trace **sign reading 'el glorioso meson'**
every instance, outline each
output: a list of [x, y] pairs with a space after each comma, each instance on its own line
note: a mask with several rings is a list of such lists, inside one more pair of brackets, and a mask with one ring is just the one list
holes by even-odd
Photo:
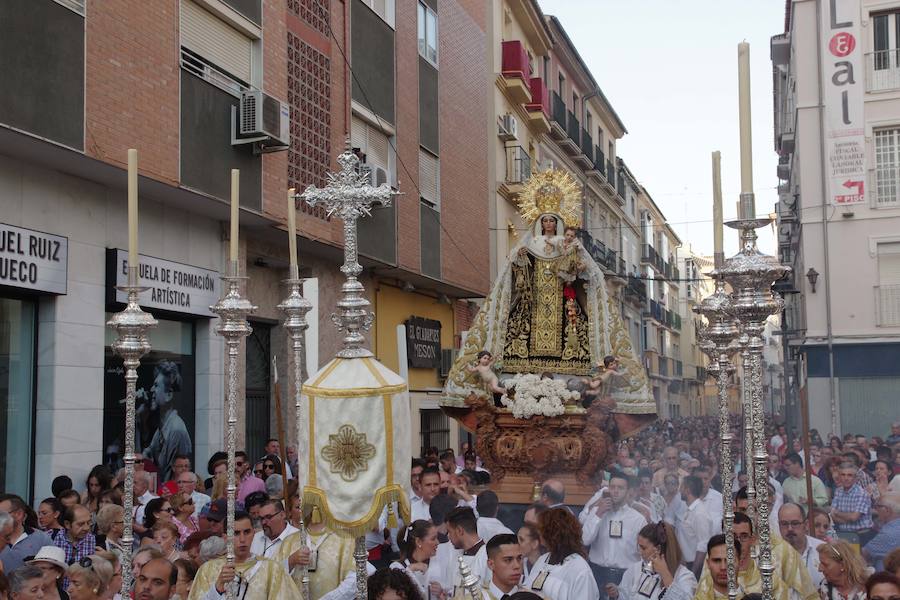
[[64, 237], [0, 223], [0, 285], [36, 292], [63, 295], [67, 293], [67, 267], [68, 239]]
[[407, 341], [407, 357], [409, 366], [415, 368], [440, 368], [441, 358], [441, 322], [436, 320], [428, 319], [421, 317], [412, 316], [405, 322]]
[[[215, 317], [208, 307], [217, 303], [220, 296], [220, 276], [218, 272], [200, 267], [143, 255], [140, 255], [139, 285], [148, 289], [140, 294], [139, 301], [143, 308], [154, 309], [205, 317]], [[126, 286], [128, 267], [127, 261], [128, 255], [126, 250], [118, 249], [108, 249], [108, 268], [112, 277], [107, 277], [111, 286]], [[123, 303], [127, 301], [127, 295], [119, 289], [111, 289], [110, 294], [114, 293], [114, 302]]]

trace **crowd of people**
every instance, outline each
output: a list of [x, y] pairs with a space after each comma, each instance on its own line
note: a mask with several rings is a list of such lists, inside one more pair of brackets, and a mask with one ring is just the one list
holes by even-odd
[[[757, 566], [758, 532], [752, 513], [754, 489], [748, 489], [738, 419], [731, 421], [736, 478], [732, 488], [724, 489], [719, 466], [719, 424], [716, 418], [701, 417], [658, 422], [621, 443], [595, 494], [582, 506], [569, 506], [562, 480], [543, 481], [539, 500], [525, 509], [503, 505], [489, 486], [491, 476], [472, 451], [429, 448], [411, 464], [410, 521], [392, 528], [388, 509], [367, 537], [370, 600], [451, 600], [468, 597], [460, 563], [469, 568], [485, 600], [724, 600], [728, 594], [726, 540], [722, 530], [723, 500], [733, 502], [738, 599], [762, 592], [762, 576]], [[121, 597], [124, 521], [130, 517], [134, 534], [131, 597], [140, 600], [220, 600], [230, 587], [238, 599], [299, 598], [305, 588], [312, 600], [354, 599], [357, 584], [352, 539], [328, 527], [315, 509], [301, 505], [296, 483], [297, 454], [289, 447], [282, 465], [279, 442], [273, 438], [258, 461], [239, 451], [235, 464], [238, 503], [234, 521], [234, 563], [225, 560], [227, 457], [219, 451], [208, 460], [206, 480], [193, 471], [189, 456], [176, 457], [169, 481], [159, 482], [151, 462], [138, 459], [134, 481], [134, 513], [128, 517], [123, 509], [124, 475], [101, 465], [92, 469], [80, 492], [64, 474], [53, 481], [49, 496], [31, 507], [18, 494], [0, 494], [0, 600], [113, 600]], [[795, 432], [769, 425], [766, 440], [774, 596], [782, 600], [900, 600], [900, 476], [900, 422], [883, 438], [848, 435], [824, 440], [813, 430], [807, 453]]]

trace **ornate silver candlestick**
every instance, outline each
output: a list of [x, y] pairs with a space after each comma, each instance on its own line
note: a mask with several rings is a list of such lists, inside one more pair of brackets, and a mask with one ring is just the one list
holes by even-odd
[[483, 595], [481, 591], [479, 577], [474, 574], [461, 555], [458, 559], [458, 566], [462, 580], [462, 586], [471, 597], [474, 600], [483, 600]]
[[724, 290], [724, 282], [717, 273], [713, 273], [716, 279], [715, 293], [707, 298], [693, 310], [706, 318], [708, 324], [701, 332], [701, 350], [710, 357], [709, 373], [716, 378], [719, 410], [720, 453], [719, 459], [723, 482], [723, 503], [724, 529], [726, 537], [726, 548], [729, 600], [735, 600], [737, 593], [737, 559], [735, 552], [733, 528], [734, 514], [731, 491], [733, 484], [734, 473], [731, 446], [733, 438], [730, 425], [730, 416], [728, 408], [728, 388], [729, 378], [734, 369], [730, 357], [736, 350], [734, 343], [739, 331], [731, 316], [731, 298]]
[[753, 521], [754, 531], [756, 531], [756, 520], [757, 512], [756, 507], [757, 499], [755, 469], [753, 455], [753, 446], [754, 434], [752, 418], [752, 404], [751, 400], [749, 374], [751, 370], [751, 361], [749, 349], [749, 336], [743, 331], [735, 340], [738, 349], [741, 355], [741, 364], [743, 376], [740, 389], [741, 397], [743, 430], [744, 434], [743, 457], [742, 462], [748, 478], [747, 488], [748, 504], [747, 516]]
[[127, 285], [116, 287], [127, 294], [126, 307], [115, 315], [107, 322], [107, 326], [116, 330], [118, 336], [111, 346], [114, 353], [122, 357], [125, 370], [126, 392], [126, 406], [124, 447], [125, 477], [123, 499], [123, 506], [125, 515], [122, 542], [122, 596], [126, 597], [130, 592], [132, 581], [132, 561], [134, 500], [133, 502], [135, 450], [135, 400], [137, 373], [141, 358], [151, 350], [151, 345], [146, 331], [156, 326], [157, 322], [152, 315], [143, 311], [138, 304], [138, 294], [147, 289], [138, 285], [138, 265], [128, 267]]
[[[238, 394], [238, 384], [237, 379], [239, 350], [242, 339], [250, 334], [252, 330], [246, 317], [258, 308], [241, 295], [240, 286], [245, 277], [239, 277], [238, 261], [231, 261], [229, 275], [222, 278], [227, 285], [227, 291], [217, 304], [209, 309], [219, 315], [220, 320], [216, 332], [224, 338], [228, 350], [227, 373], [227, 424], [226, 433], [227, 479], [226, 550], [226, 561], [230, 564], [234, 564], [234, 523], [236, 484], [235, 468], [236, 422], [236, 405]], [[228, 600], [234, 599], [233, 586], [228, 586], [226, 592]]]
[[[301, 290], [303, 281], [298, 275], [297, 266], [292, 266], [289, 276], [284, 282], [289, 287], [289, 295], [277, 307], [285, 313], [283, 325], [287, 331], [290, 342], [290, 350], [293, 361], [292, 373], [295, 414], [295, 425], [298, 440], [302, 439], [303, 433], [301, 428], [302, 424], [301, 390], [303, 379], [303, 369], [305, 358], [304, 346], [306, 329], [308, 329], [307, 314], [312, 308], [312, 303], [303, 297]], [[301, 573], [301, 592], [304, 600], [310, 600], [309, 578], [308, 569], [304, 566]], [[306, 545], [306, 532], [301, 510], [301, 518], [300, 529], [303, 545]], [[297, 449], [298, 455], [301, 451], [298, 445]], [[302, 499], [302, 489], [299, 494]]]
[[[328, 185], [321, 189], [311, 185], [300, 195], [309, 206], [323, 205], [328, 216], [336, 215], [343, 220], [344, 242], [344, 263], [340, 271], [347, 277], [342, 287], [342, 298], [336, 303], [340, 312], [331, 314], [332, 320], [339, 330], [344, 331], [343, 348], [336, 355], [341, 358], [359, 358], [373, 356], [363, 345], [365, 341], [362, 331], [368, 330], [374, 319], [374, 314], [368, 311], [370, 303], [364, 295], [364, 288], [358, 277], [362, 271], [358, 258], [357, 220], [363, 216], [369, 216], [373, 205], [389, 206], [396, 193], [387, 183], [374, 188], [370, 183], [368, 173], [361, 170], [359, 158], [354, 154], [347, 139], [347, 147], [337, 160], [341, 167], [338, 173], [328, 173]], [[357, 600], [365, 600], [367, 596], [365, 537], [359, 536], [356, 541]]]
[[[773, 566], [770, 540], [767, 454], [765, 444], [762, 399], [762, 351], [764, 344], [762, 336], [767, 318], [781, 310], [784, 301], [772, 292], [772, 284], [789, 272], [790, 267], [780, 264], [777, 259], [759, 252], [756, 244], [757, 236], [755, 229], [769, 225], [769, 219], [747, 218], [727, 223], [730, 227], [740, 230], [741, 250], [727, 261], [719, 273], [733, 287], [732, 313], [741, 324], [743, 332], [748, 336], [747, 347], [749, 354], [750, 370], [744, 374], [749, 381], [755, 474], [759, 567], [762, 577], [762, 592], [765, 600], [771, 600], [773, 596]], [[741, 194], [741, 215], [753, 215], [753, 193]]]

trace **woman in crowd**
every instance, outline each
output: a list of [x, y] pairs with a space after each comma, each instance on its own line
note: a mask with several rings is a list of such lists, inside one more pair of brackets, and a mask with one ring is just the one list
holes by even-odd
[[100, 507], [96, 517], [97, 527], [97, 533], [105, 537], [105, 542], [104, 546], [105, 550], [113, 552], [121, 557], [123, 550], [121, 539], [124, 532], [124, 510], [122, 506], [111, 504], [105, 504]]
[[668, 523], [661, 522], [647, 524], [639, 532], [637, 542], [641, 561], [630, 566], [625, 572], [619, 585], [609, 584], [606, 590], [610, 599], [637, 600], [644, 598], [659, 600], [664, 597], [668, 600], [691, 600], [698, 583], [692, 572], [682, 565], [682, 554], [673, 528]]
[[51, 539], [55, 539], [59, 532], [64, 530], [60, 520], [64, 512], [64, 508], [57, 498], [51, 497], [43, 500], [38, 507], [37, 514], [39, 528], [49, 534]]
[[820, 559], [819, 570], [825, 576], [819, 587], [820, 597], [824, 600], [866, 600], [865, 582], [867, 578], [866, 566], [858, 552], [846, 542], [838, 540], [821, 544], [816, 548]]
[[69, 600], [69, 596], [62, 588], [63, 577], [68, 567], [65, 561], [65, 553], [63, 549], [52, 546], [46, 546], [41, 548], [32, 560], [27, 562], [37, 567], [44, 573], [42, 590], [44, 595], [44, 600]]
[[887, 462], [883, 460], [876, 460], [873, 468], [874, 478], [873, 483], [868, 486], [868, 492], [871, 497], [873, 506], [880, 497], [890, 492], [890, 484], [893, 477], [893, 470], [891, 465]]
[[865, 588], [868, 600], [895, 600], [900, 597], [900, 578], [891, 573], [885, 572], [878, 572], [867, 579]]
[[813, 532], [812, 537], [824, 541], [830, 541], [829, 531], [832, 531], [833, 525], [829, 513], [823, 509], [815, 507], [811, 511], [813, 518]]
[[526, 579], [542, 553], [540, 543], [540, 537], [537, 528], [533, 525], [529, 523], [524, 523], [517, 533], [518, 540], [523, 553], [523, 575]]
[[174, 564], [178, 572], [176, 586], [176, 593], [180, 599], [186, 600], [190, 593], [191, 587], [197, 571], [197, 566], [193, 561], [184, 559], [177, 559]]
[[197, 565], [203, 564], [199, 560], [201, 543], [208, 538], [215, 535], [212, 531], [197, 532], [192, 534], [182, 543], [182, 554], [186, 556], [184, 557]]
[[581, 526], [577, 519], [568, 509], [554, 508], [541, 513], [538, 517], [538, 527], [541, 543], [548, 551], [539, 558], [525, 581], [526, 588], [540, 593], [556, 600], [598, 600], [599, 591], [591, 569], [584, 557]]
[[86, 480], [86, 490], [82, 496], [81, 500], [81, 504], [88, 508], [92, 514], [96, 514], [99, 508], [100, 497], [103, 492], [107, 491], [113, 487], [113, 476], [109, 469], [104, 465], [96, 465], [90, 472]]
[[404, 570], [389, 568], [380, 570], [370, 576], [367, 583], [368, 595], [368, 600], [425, 600], [416, 585], [410, 578]]
[[113, 573], [112, 577], [108, 583], [105, 594], [102, 596], [104, 600], [121, 600], [122, 576], [122, 565], [117, 554], [109, 551], [98, 550], [95, 554], [109, 562], [113, 569]]
[[96, 555], [90, 555], [69, 566], [66, 575], [69, 580], [67, 591], [71, 600], [104, 600], [106, 591], [113, 576], [113, 567], [108, 561]]
[[106, 504], [115, 504], [121, 506], [123, 505], [122, 492], [122, 487], [118, 484], [117, 486], [105, 491], [101, 493], [99, 502], [101, 507]]
[[392, 563], [389, 568], [403, 570], [417, 586], [423, 597], [428, 597], [429, 591], [438, 597], [442, 591], [438, 572], [439, 567], [436, 563], [432, 568], [430, 561], [435, 555], [438, 545], [437, 528], [429, 521], [420, 519], [400, 530], [397, 536], [397, 541], [400, 551], [400, 560]]
[[199, 531], [199, 523], [197, 518], [194, 514], [194, 503], [191, 494], [179, 493], [174, 495], [170, 499], [170, 503], [175, 512], [172, 520], [179, 532], [179, 541], [183, 544], [191, 534]]
[[160, 549], [166, 559], [172, 562], [182, 557], [177, 548], [179, 541], [179, 533], [178, 529], [172, 520], [160, 520], [152, 528], [153, 539], [155, 543]]
[[144, 525], [147, 530], [152, 530], [156, 523], [162, 521], [171, 522], [173, 518], [174, 510], [168, 500], [161, 498], [154, 498], [147, 503], [144, 516]]

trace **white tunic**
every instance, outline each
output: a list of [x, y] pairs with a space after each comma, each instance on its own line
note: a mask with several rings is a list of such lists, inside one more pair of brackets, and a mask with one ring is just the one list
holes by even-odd
[[[655, 573], [649, 574], [642, 572], [642, 562], [634, 563], [626, 570], [618, 587], [620, 600], [642, 600], [649, 597], [650, 600], [659, 600], [663, 587], [659, 575]], [[672, 584], [666, 589], [665, 600], [690, 600], [693, 596], [697, 586], [697, 581], [693, 573], [680, 564], [674, 574]]]
[[[594, 576], [587, 561], [578, 554], [573, 554], [565, 558], [562, 563], [557, 565], [548, 565], [549, 553], [545, 553], [538, 559], [525, 582], [525, 588], [539, 593], [554, 600], [599, 600], [600, 594]], [[533, 590], [537, 580], [544, 572], [548, 572], [540, 590]]]
[[496, 535], [501, 534], [510, 534], [514, 533], [500, 521], [498, 519], [490, 517], [479, 517], [477, 521], [477, 532], [480, 538], [488, 542]]
[[723, 495], [715, 489], [710, 488], [704, 498], [700, 499], [711, 521], [713, 534], [722, 533], [722, 521], [724, 512], [723, 501]]
[[[598, 517], [593, 509], [584, 509], [579, 517], [583, 528], [583, 544], [589, 547], [589, 561], [603, 567], [627, 568], [633, 563], [640, 560], [636, 542], [638, 534], [647, 523], [646, 519], [636, 510], [625, 504], [617, 510], [609, 510], [602, 517]], [[590, 506], [597, 498], [592, 498], [585, 506]]]
[[693, 562], [698, 552], [705, 553], [707, 544], [712, 535], [712, 523], [701, 501], [697, 499], [688, 507], [680, 527], [676, 528], [676, 536], [685, 561]]

